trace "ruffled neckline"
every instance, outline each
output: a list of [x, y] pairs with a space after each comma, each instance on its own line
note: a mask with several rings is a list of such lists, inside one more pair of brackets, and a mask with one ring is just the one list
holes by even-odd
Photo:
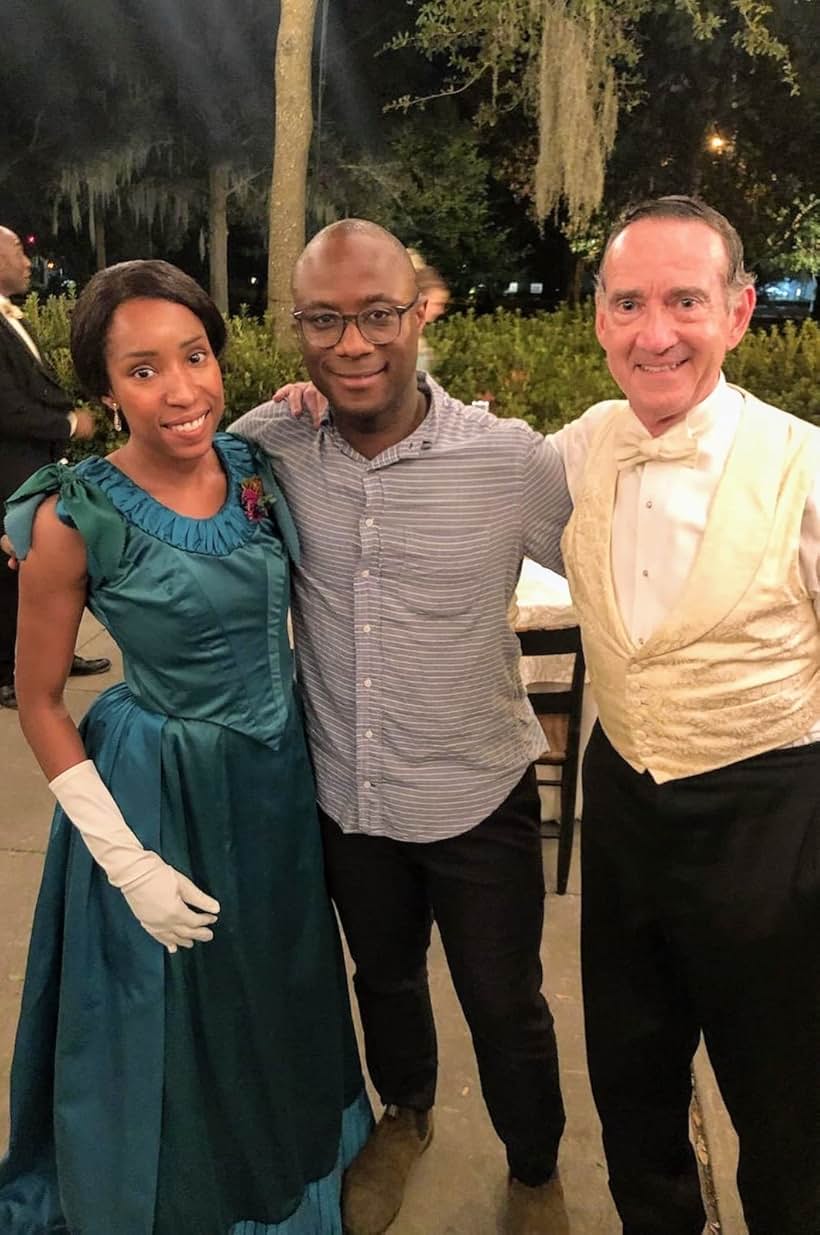
[[226, 555], [253, 538], [259, 525], [249, 519], [240, 503], [240, 483], [258, 472], [258, 464], [248, 443], [234, 435], [221, 433], [214, 436], [213, 445], [227, 479], [227, 493], [222, 508], [210, 517], [198, 518], [179, 514], [161, 503], [105, 458], [90, 457], [81, 461], [73, 470], [77, 477], [98, 487], [126, 520], [147, 534], [189, 552], [216, 555]]

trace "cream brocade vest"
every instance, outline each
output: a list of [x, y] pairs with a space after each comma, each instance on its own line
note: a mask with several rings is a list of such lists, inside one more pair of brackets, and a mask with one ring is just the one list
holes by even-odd
[[603, 729], [622, 757], [638, 771], [649, 770], [657, 783], [708, 771], [801, 739], [820, 717], [820, 634], [816, 612], [800, 573], [799, 540], [804, 507], [820, 466], [820, 436], [816, 429], [742, 391], [745, 400], [737, 432], [710, 508], [703, 538], [690, 574], [671, 613], [641, 646], [632, 642], [624, 626], [613, 583], [610, 546], [618, 472], [614, 455], [616, 427], [629, 408], [621, 401], [602, 422], [592, 440], [578, 497], [562, 545], [573, 602], [579, 614], [586, 658]]

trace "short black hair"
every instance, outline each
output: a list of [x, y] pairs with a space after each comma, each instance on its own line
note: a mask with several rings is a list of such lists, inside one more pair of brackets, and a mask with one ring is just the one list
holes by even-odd
[[129, 261], [110, 266], [94, 275], [79, 297], [72, 313], [70, 344], [72, 357], [77, 376], [89, 396], [99, 399], [110, 390], [106, 359], [106, 343], [112, 316], [119, 306], [130, 299], [139, 298], [168, 300], [179, 304], [190, 310], [202, 323], [214, 354], [220, 356], [226, 342], [226, 327], [222, 315], [211, 298], [193, 279], [178, 268], [164, 261], [151, 259]]
[[723, 241], [727, 256], [726, 286], [729, 293], [736, 293], [755, 282], [754, 275], [745, 270], [743, 248], [739, 234], [727, 218], [699, 198], [682, 195], [669, 195], [652, 199], [646, 199], [627, 207], [617, 221], [607, 239], [599, 265], [596, 282], [599, 290], [603, 290], [604, 280], [603, 273], [606, 256], [617, 237], [630, 225], [642, 219], [673, 219], [702, 222], [718, 234]]

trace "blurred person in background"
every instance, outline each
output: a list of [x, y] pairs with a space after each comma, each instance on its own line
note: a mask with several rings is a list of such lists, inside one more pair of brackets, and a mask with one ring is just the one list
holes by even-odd
[[[17, 234], [5, 227], [0, 227], [0, 506], [37, 469], [60, 458], [70, 438], [91, 438], [95, 430], [93, 415], [86, 409], [74, 409], [51, 367], [44, 363], [32, 329], [10, 297], [25, 295], [30, 285], [31, 263]], [[14, 655], [17, 631], [18, 581], [16, 572], [6, 568], [6, 558], [0, 555], [0, 707], [15, 708]], [[100, 674], [111, 668], [107, 658], [85, 659], [74, 654], [69, 671], [72, 675]]]
[[416, 273], [416, 280], [420, 297], [424, 304], [424, 320], [419, 340], [417, 369], [430, 373], [434, 372], [435, 362], [435, 351], [424, 331], [425, 327], [439, 318], [446, 312], [450, 299], [450, 291], [439, 271], [431, 265], [426, 264], [422, 256], [414, 249], [407, 250]]

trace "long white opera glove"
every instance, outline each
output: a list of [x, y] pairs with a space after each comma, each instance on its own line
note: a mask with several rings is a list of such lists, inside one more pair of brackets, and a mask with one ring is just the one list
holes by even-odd
[[179, 947], [192, 948], [194, 941], [206, 942], [214, 938], [210, 927], [220, 910], [219, 903], [196, 887], [189, 879], [169, 865], [154, 851], [146, 850], [129, 827], [91, 760], [87, 760], [66, 770], [49, 783], [49, 788], [78, 831], [94, 859], [106, 874], [111, 884], [120, 890], [141, 926], [172, 953]]

